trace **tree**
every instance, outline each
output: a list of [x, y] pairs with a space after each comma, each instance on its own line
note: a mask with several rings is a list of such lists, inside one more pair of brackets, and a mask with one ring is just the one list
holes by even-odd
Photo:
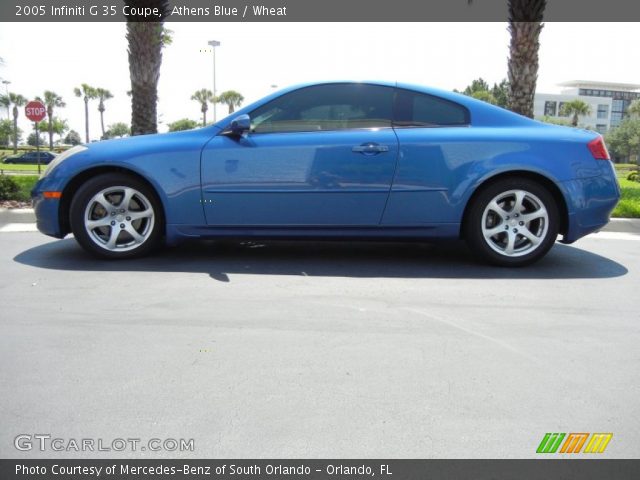
[[499, 84], [495, 83], [492, 88], [484, 79], [480, 77], [472, 81], [470, 85], [466, 87], [462, 93], [483, 101], [506, 108], [507, 104], [509, 83], [505, 78]]
[[542, 21], [547, 0], [508, 0], [509, 31], [511, 35], [510, 44], [510, 53], [508, 61], [508, 72], [509, 87], [508, 109], [533, 119], [533, 109], [539, 63], [539, 38], [543, 25]]
[[581, 100], [578, 99], [567, 102], [565, 102], [560, 110], [560, 116], [572, 116], [572, 127], [578, 127], [578, 121], [580, 116], [586, 116], [590, 114], [591, 110], [588, 104]]
[[480, 77], [477, 79], [473, 80], [469, 86], [467, 86], [463, 92], [466, 95], [471, 96], [475, 93], [481, 91], [489, 91], [489, 86], [487, 82]]
[[69, 144], [74, 146], [82, 143], [79, 133], [74, 130], [70, 130], [66, 137], [65, 136], [64, 142], [65, 144]]
[[169, 132], [181, 131], [186, 130], [190, 130], [198, 127], [198, 122], [190, 119], [184, 118], [168, 124]]
[[108, 129], [103, 137], [104, 138], [112, 138], [128, 136], [130, 133], [130, 127], [126, 123], [122, 122], [116, 122], [108, 127]]
[[[9, 146], [13, 137], [14, 130], [13, 123], [10, 119], [4, 119], [0, 121], [0, 145], [5, 146]], [[20, 138], [22, 132], [18, 128], [18, 137]]]
[[66, 120], [63, 120], [56, 117], [54, 117], [53, 122], [53, 132], [58, 135], [59, 135], [59, 142], [62, 143], [64, 134], [69, 130], [68, 124]]
[[45, 142], [45, 138], [41, 135], [36, 136], [35, 131], [31, 133], [30, 133], [27, 138], [27, 144], [31, 146], [37, 146], [36, 139], [39, 138], [39, 145], [42, 146]]
[[66, 105], [62, 98], [54, 92], [50, 91], [44, 91], [44, 99], [43, 101], [47, 108], [48, 124], [46, 130], [48, 131], [49, 139], [49, 148], [53, 150], [53, 133], [54, 135], [53, 120], [54, 108], [62, 108], [66, 106]]
[[507, 79], [503, 79], [499, 84], [494, 83], [494, 85], [491, 92], [496, 101], [496, 105], [501, 106], [499, 107], [507, 108], [508, 102], [510, 85]]
[[619, 126], [609, 131], [605, 136], [605, 141], [610, 151], [615, 158], [621, 158], [629, 160], [634, 155], [638, 155], [637, 159], [640, 160], [640, 119], [636, 118], [626, 118], [621, 122]]
[[470, 96], [479, 100], [495, 105], [497, 104], [497, 101], [491, 92], [484, 90], [486, 91], [481, 91], [473, 92]]
[[96, 88], [92, 87], [85, 83], [83, 83], [80, 88], [74, 88], [74, 93], [76, 97], [83, 97], [85, 105], [85, 135], [86, 143], [89, 143], [89, 112], [88, 105], [90, 100], [97, 98], [97, 92]]
[[14, 93], [10, 93], [9, 96], [11, 104], [13, 104], [13, 131], [14, 129], [13, 142], [14, 147], [13, 150], [13, 154], [17, 153], [18, 133], [18, 119], [19, 111], [18, 107], [21, 107], [27, 104], [27, 99], [23, 96], [19, 94]]
[[101, 88], [96, 88], [96, 93], [99, 100], [98, 110], [100, 113], [101, 129], [102, 133], [102, 137], [105, 137], [104, 117], [104, 113], [105, 109], [104, 101], [114, 97], [113, 96], [112, 93], [108, 90]]
[[633, 118], [640, 118], [640, 99], [636, 99], [631, 103], [627, 109], [627, 113]]
[[565, 126], [571, 126], [571, 122], [568, 120], [560, 118], [558, 118], [550, 116], [544, 116], [538, 120], [540, 120], [540, 121], [551, 124]]
[[206, 116], [208, 109], [208, 103], [213, 101], [214, 99], [213, 93], [207, 89], [200, 89], [191, 96], [191, 100], [197, 101], [200, 105], [200, 110], [203, 115], [203, 126], [206, 126]]
[[0, 95], [0, 106], [6, 108], [7, 112], [7, 120], [10, 116], [10, 111], [11, 101], [9, 96], [7, 95]]
[[162, 60], [162, 47], [171, 43], [171, 33], [163, 27], [164, 18], [170, 13], [169, 0], [124, 0], [125, 5], [132, 7], [152, 7], [157, 8], [160, 15], [158, 21], [150, 21], [142, 15], [127, 17], [127, 27], [128, 55], [131, 84], [132, 119], [131, 124], [132, 135], [138, 135], [150, 133], [157, 133], [157, 88]]
[[39, 129], [42, 131], [46, 131], [50, 126], [53, 133], [60, 136], [60, 140], [58, 141], [62, 143], [65, 132], [69, 130], [68, 125], [66, 120], [63, 120], [57, 117], [49, 117], [47, 121], [43, 121], [39, 123]]
[[239, 92], [232, 90], [227, 91], [223, 92], [217, 97], [216, 102], [219, 103], [226, 104], [228, 108], [228, 113], [231, 114], [235, 111], [235, 108], [239, 107], [242, 103], [244, 101], [244, 97]]

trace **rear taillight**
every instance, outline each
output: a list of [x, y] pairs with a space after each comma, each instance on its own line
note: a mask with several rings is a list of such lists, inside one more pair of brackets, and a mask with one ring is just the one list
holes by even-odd
[[588, 147], [591, 153], [596, 160], [610, 160], [610, 157], [602, 136], [598, 136], [598, 137], [588, 143]]

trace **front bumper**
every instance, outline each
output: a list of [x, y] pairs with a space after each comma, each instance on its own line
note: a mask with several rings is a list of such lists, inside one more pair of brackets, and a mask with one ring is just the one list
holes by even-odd
[[60, 209], [60, 199], [54, 198], [45, 198], [41, 189], [42, 179], [35, 186], [31, 193], [33, 207], [35, 212], [37, 229], [43, 234], [57, 238], [63, 238], [66, 234], [62, 232], [59, 215]]

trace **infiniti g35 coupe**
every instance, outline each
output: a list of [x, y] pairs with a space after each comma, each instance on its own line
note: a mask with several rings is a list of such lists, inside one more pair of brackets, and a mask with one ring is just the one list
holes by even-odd
[[408, 239], [465, 239], [474, 253], [484, 261], [503, 266], [524, 266], [544, 257], [560, 234], [565, 244], [604, 227], [620, 196], [619, 187], [602, 137], [594, 132], [540, 123], [466, 96], [426, 87], [380, 82], [328, 82], [293, 87], [271, 95], [210, 126], [194, 130], [105, 141], [72, 148], [53, 160], [32, 192], [39, 231], [61, 239], [71, 232], [82, 247], [103, 258], [120, 259], [144, 255], [163, 242], [174, 244], [186, 238]]

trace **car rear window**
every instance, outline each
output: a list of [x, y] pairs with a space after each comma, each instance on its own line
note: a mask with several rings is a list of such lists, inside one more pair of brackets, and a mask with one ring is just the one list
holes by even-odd
[[470, 116], [467, 108], [454, 102], [435, 96], [399, 89], [396, 95], [394, 114], [394, 126], [401, 127], [430, 127], [453, 126], [462, 126], [470, 124]]

